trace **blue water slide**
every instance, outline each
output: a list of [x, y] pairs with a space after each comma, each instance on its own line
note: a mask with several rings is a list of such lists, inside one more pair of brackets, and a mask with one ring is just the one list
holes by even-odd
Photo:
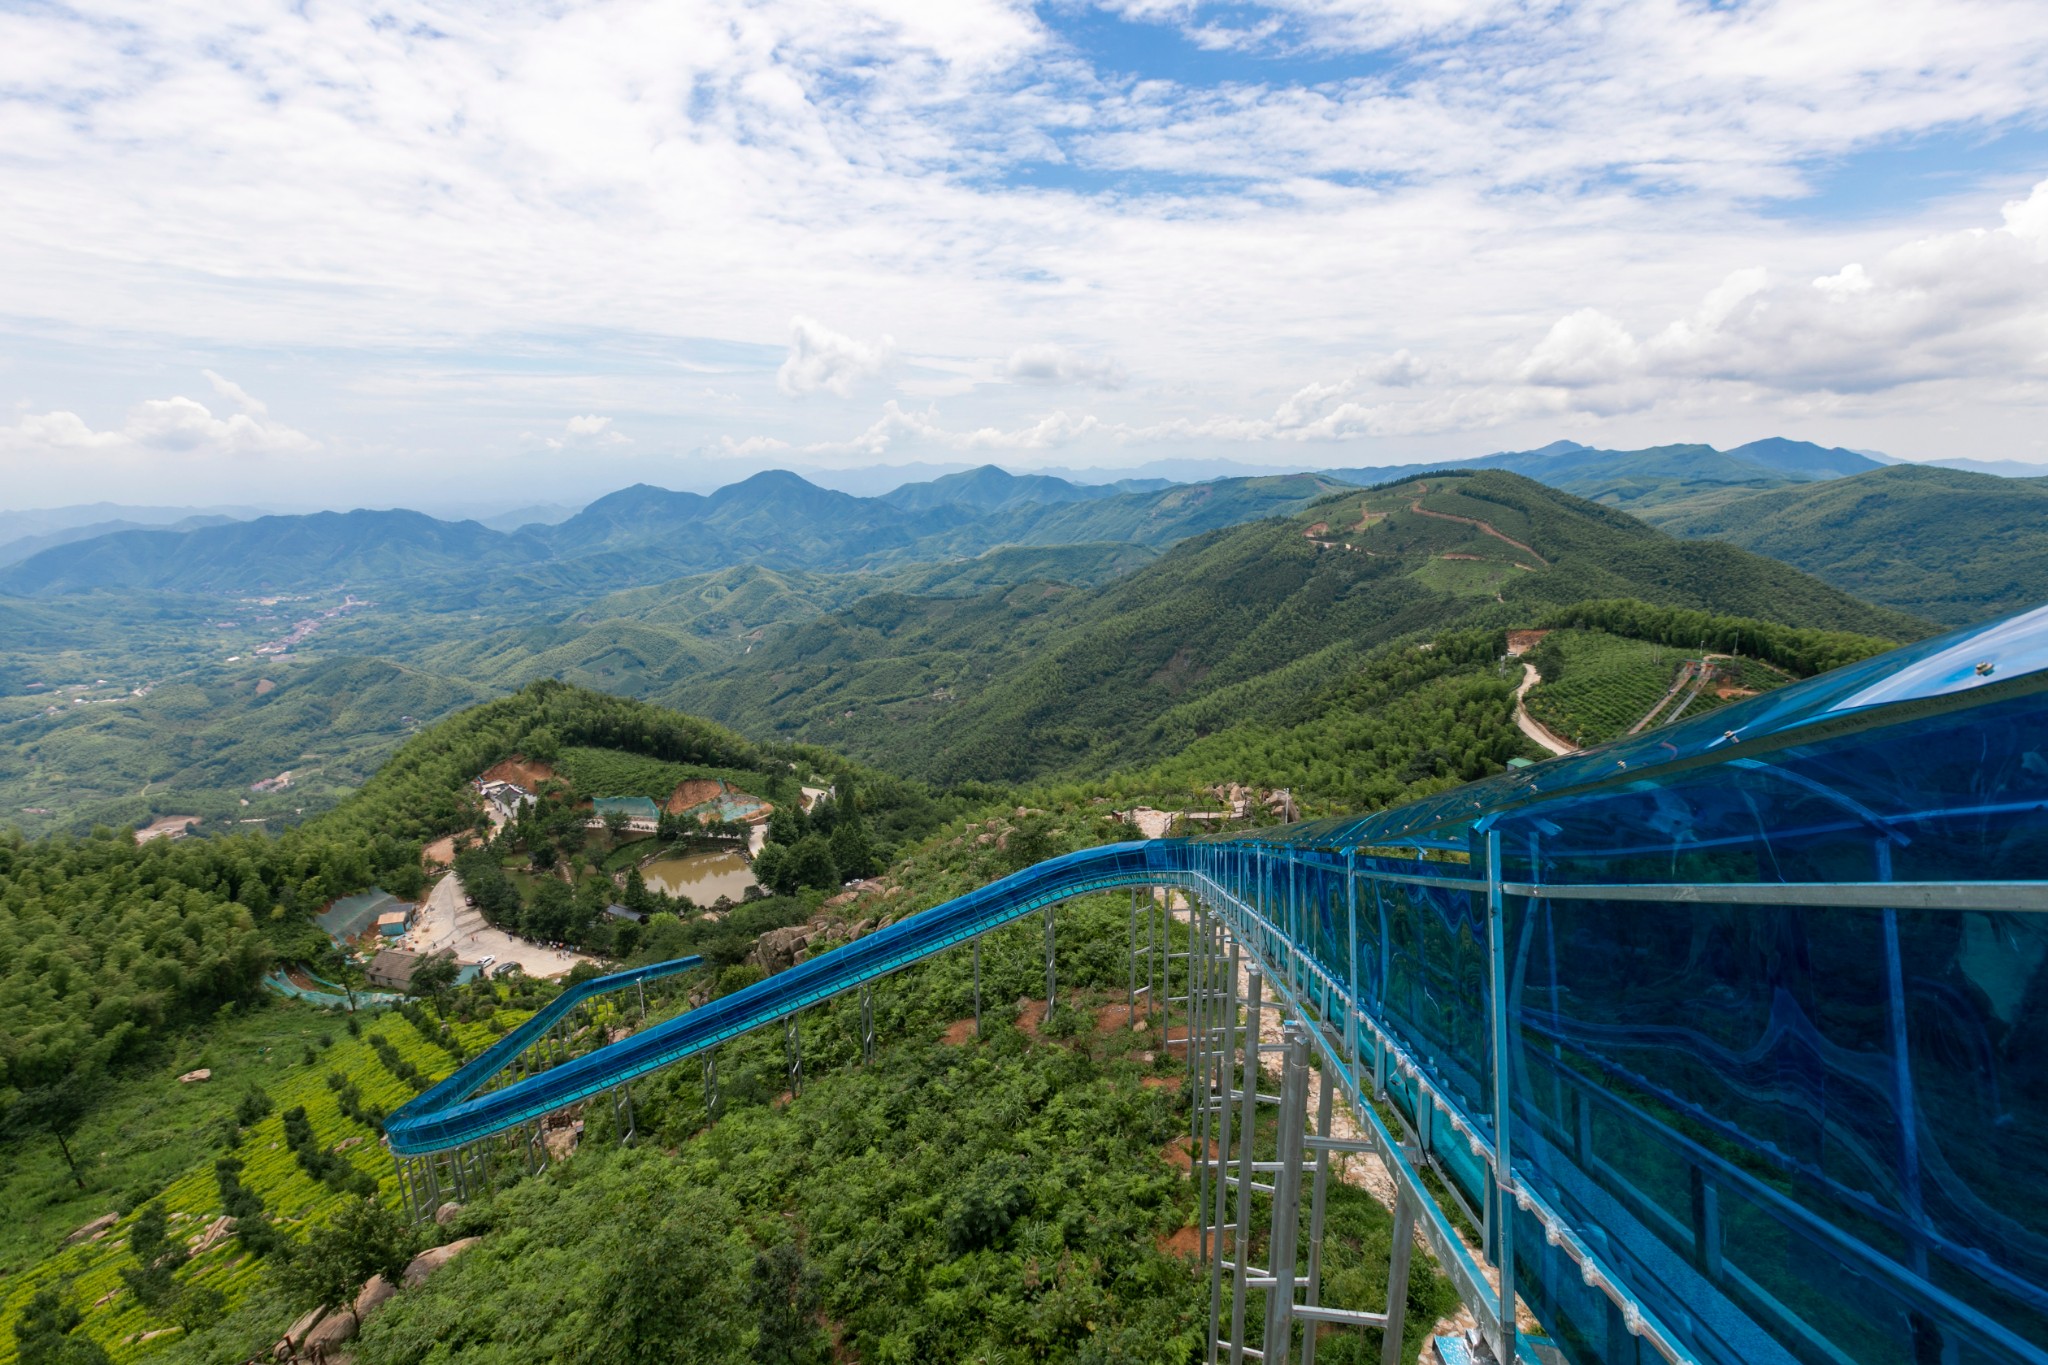
[[[1479, 1256], [1537, 1314], [1563, 1358], [1577, 1362], [1703, 1361], [1723, 1365], [1981, 1365], [2048, 1361], [2048, 608], [1946, 635], [1675, 724], [1364, 816], [1197, 839], [1119, 844], [1044, 862], [562, 1066], [490, 1092], [481, 1087], [568, 1007], [532, 1022], [392, 1118], [390, 1144], [401, 1157], [453, 1149], [606, 1090], [1075, 895], [1122, 886], [1181, 886], [1259, 960], [1287, 1012], [1315, 1022], [1322, 1063], [1368, 1127], [1388, 1138], [1376, 1101], [1399, 1113], [1406, 1145], [1388, 1153], [1397, 1182], [1417, 1191], [1425, 1168], [1482, 1232]], [[1498, 1348], [1515, 1319], [1431, 1204], [1424, 1233]], [[625, 973], [579, 987], [588, 996], [633, 982]]]

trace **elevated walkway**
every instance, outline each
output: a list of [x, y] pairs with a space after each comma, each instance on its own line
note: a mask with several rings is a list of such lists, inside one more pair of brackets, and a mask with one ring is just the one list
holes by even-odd
[[[674, 962], [587, 983], [392, 1118], [388, 1136], [412, 1192], [485, 1177], [491, 1143], [534, 1142], [545, 1115], [610, 1095], [630, 1122], [630, 1082], [778, 1020], [794, 1046], [797, 1012], [1037, 912], [1050, 942], [1060, 901], [1120, 887], [1178, 887], [1192, 899], [1191, 922], [1148, 930], [1147, 986], [1188, 1028], [1192, 1133], [1220, 1135], [1222, 1154], [1202, 1167], [1206, 1252], [1231, 1301], [1264, 1300], [1260, 1348], [1217, 1290], [1213, 1343], [1232, 1359], [1312, 1355], [1315, 1323], [1341, 1320], [1315, 1303], [1315, 1207], [1307, 1267], [1251, 1266], [1238, 1250], [1255, 1207], [1271, 1213], [1270, 1245], [1294, 1246], [1292, 1213], [1329, 1129], [1300, 1122], [1289, 1076], [1313, 1062], [1358, 1117], [1420, 1231], [1471, 1307], [1497, 1360], [1515, 1358], [1518, 1295], [1571, 1362], [2048, 1362], [2048, 608], [1897, 651], [1675, 726], [1546, 762], [1384, 813], [1228, 836], [1112, 845], [1045, 862], [607, 1047], [522, 1075], [571, 1008], [692, 966]], [[1231, 1170], [1230, 1113], [1273, 1103], [1294, 1152]], [[1272, 1007], [1291, 1023], [1279, 1094], [1265, 1094], [1241, 1018]], [[1482, 1256], [1467, 1253], [1422, 1177], [1431, 1171], [1482, 1231]], [[1261, 984], [1240, 996], [1232, 954]], [[1133, 897], [1133, 996], [1140, 955]]]

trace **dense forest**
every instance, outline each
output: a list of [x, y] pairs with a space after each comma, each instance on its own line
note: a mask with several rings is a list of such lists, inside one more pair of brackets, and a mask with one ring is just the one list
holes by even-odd
[[[423, 1234], [392, 1221], [393, 1178], [372, 1146], [385, 1115], [503, 1032], [556, 988], [423, 971], [402, 1010], [340, 1017], [277, 1000], [262, 981], [285, 962], [358, 983], [310, 918], [333, 898], [374, 886], [411, 899], [426, 888], [425, 845], [449, 835], [464, 888], [490, 924], [620, 962], [705, 959], [654, 1006], [668, 1012], [757, 981], [782, 962], [762, 946], [797, 931], [813, 952], [1063, 850], [1132, 836], [1122, 808], [1214, 809], [1231, 783], [1308, 816], [1385, 807], [1542, 756], [1513, 720], [1521, 665], [1504, 657], [1509, 629], [1547, 629], [1533, 701], [1584, 729], [1625, 724], [1681, 657], [1709, 651], [1760, 686], [1842, 665], [1928, 628], [1730, 546], [1681, 544], [1609, 509], [1489, 471], [1326, 496], [1295, 516], [1209, 531], [1106, 583], [970, 583], [955, 597], [883, 592], [830, 607], [781, 580], [735, 577], [674, 608], [685, 634], [744, 641], [745, 670], [669, 682], [759, 737], [652, 703], [543, 679], [419, 729], [334, 807], [267, 835], [216, 822], [196, 838], [136, 843], [126, 828], [0, 842], [0, 1146], [15, 1158], [6, 1198], [31, 1213], [9, 1243], [0, 1362], [140, 1357], [231, 1363], [266, 1348], [290, 1318], [417, 1251]], [[717, 1114], [690, 1067], [653, 1077], [637, 1098], [640, 1148], [600, 1140], [550, 1174], [478, 1200], [426, 1239], [480, 1235], [480, 1248], [376, 1318], [357, 1347], [366, 1362], [439, 1360], [454, 1347], [511, 1361], [591, 1356], [591, 1330], [652, 1360], [1187, 1359], [1206, 1306], [1178, 1247], [1190, 1196], [1176, 1169], [1173, 1055], [1157, 1035], [1119, 1026], [1126, 910], [1112, 898], [1070, 907], [1059, 945], [1068, 1005], [1043, 1019], [1024, 1006], [1041, 974], [1032, 930], [1004, 931], [986, 943], [987, 1036], [970, 1036], [969, 959], [945, 956], [894, 979], [875, 1001], [883, 1049], [867, 1069], [847, 1002], [806, 1013], [806, 1085], [790, 1095], [781, 1038], [741, 1038], [722, 1053]], [[745, 826], [662, 814], [653, 834], [591, 815], [587, 797], [650, 796], [712, 780], [773, 806], [745, 899], [705, 907], [649, 887], [638, 867], [662, 848], [739, 848]], [[1349, 1187], [1337, 1196], [1330, 1286], [1363, 1307], [1384, 1267], [1385, 1209]], [[469, 785], [494, 762], [512, 758], [555, 775], [496, 829]], [[1410, 1294], [1411, 1346], [1451, 1304], [1443, 1280], [1420, 1274]], [[115, 1233], [51, 1253], [63, 1230], [111, 1209]], [[222, 1082], [165, 1099], [166, 1078], [198, 1065]], [[1327, 1360], [1377, 1359], [1368, 1336], [1331, 1343]], [[593, 1047], [624, 1020], [600, 1010], [573, 1045]], [[186, 1235], [225, 1213], [238, 1221], [224, 1241]], [[582, 630], [549, 628], [530, 643], [544, 655]], [[493, 668], [540, 656], [496, 641]], [[733, 632], [756, 611], [802, 618]], [[621, 605], [657, 617], [659, 595]]]

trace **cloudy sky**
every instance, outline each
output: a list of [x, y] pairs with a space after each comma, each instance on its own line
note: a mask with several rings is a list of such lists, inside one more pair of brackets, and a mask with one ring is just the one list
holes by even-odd
[[1616, 445], [1788, 435], [1908, 456], [2048, 460], [2048, 12], [2039, 1], [1279, 0], [1275, 3], [725, 0], [488, 5], [334, 0], [0, 0], [0, 507], [88, 501], [419, 503], [583, 498], [633, 480], [702, 488], [764, 466], [824, 469], [907, 463], [1120, 468], [1168, 458], [1329, 467], [1475, 454], [1566, 438]]

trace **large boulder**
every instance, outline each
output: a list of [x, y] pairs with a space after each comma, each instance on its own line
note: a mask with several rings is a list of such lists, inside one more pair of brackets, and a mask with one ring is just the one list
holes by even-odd
[[478, 1242], [480, 1238], [472, 1236], [454, 1241], [442, 1246], [428, 1249], [417, 1256], [408, 1264], [403, 1275], [404, 1286], [408, 1288], [416, 1287], [449, 1262]]
[[801, 960], [801, 954], [815, 933], [809, 926], [792, 926], [769, 931], [761, 935], [748, 955], [747, 961], [760, 966], [771, 974], [785, 970]]
[[100, 1216], [74, 1230], [66, 1237], [61, 1245], [69, 1247], [85, 1240], [99, 1240], [119, 1222], [120, 1216], [119, 1212], [111, 1212]]
[[446, 1226], [452, 1224], [461, 1211], [462, 1204], [452, 1201], [448, 1201], [440, 1205], [434, 1212], [433, 1220], [437, 1225]]
[[342, 1310], [329, 1313], [307, 1332], [299, 1347], [300, 1357], [319, 1365], [331, 1360], [340, 1354], [341, 1348], [354, 1338], [358, 1329], [357, 1318], [352, 1312]]
[[311, 1332], [327, 1315], [328, 1309], [323, 1305], [309, 1310], [291, 1325], [273, 1349], [273, 1357], [281, 1361], [293, 1358]]
[[374, 1275], [363, 1287], [354, 1302], [353, 1309], [356, 1318], [360, 1321], [366, 1320], [397, 1292], [397, 1287], [382, 1275]]

